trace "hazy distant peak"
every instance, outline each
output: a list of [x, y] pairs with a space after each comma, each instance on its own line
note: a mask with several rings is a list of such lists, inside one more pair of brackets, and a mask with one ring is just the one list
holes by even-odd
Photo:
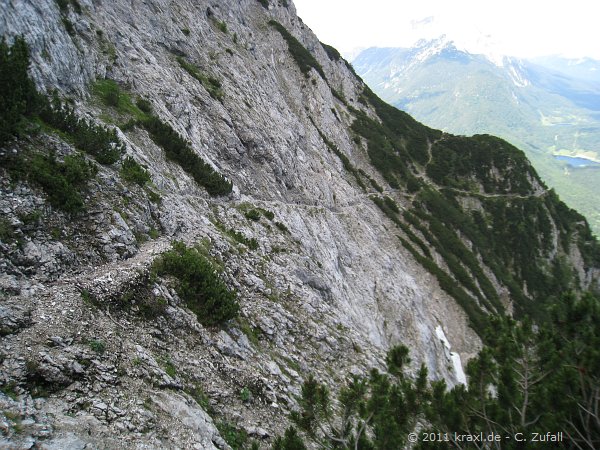
[[444, 51], [459, 52], [469, 55], [479, 55], [484, 57], [498, 67], [503, 67], [507, 63], [505, 54], [499, 51], [498, 46], [490, 36], [481, 35], [475, 40], [470, 42], [454, 40], [444, 34], [436, 38], [432, 39], [421, 39], [414, 44], [413, 48], [417, 53], [414, 60], [421, 62]]
[[417, 53], [415, 59], [419, 61], [423, 61], [431, 57], [441, 53], [444, 50], [456, 50], [455, 43], [445, 35], [441, 35], [441, 36], [435, 39], [429, 39], [431, 40], [423, 39], [420, 40], [415, 44], [414, 48]]
[[431, 57], [445, 52], [482, 57], [499, 68], [503, 69], [517, 87], [524, 87], [530, 85], [530, 81], [527, 79], [522, 60], [518, 58], [508, 56], [499, 51], [497, 45], [490, 36], [481, 35], [479, 39], [473, 42], [471, 46], [460, 45], [456, 41], [451, 39], [446, 35], [442, 35], [436, 39], [428, 40], [422, 39], [417, 42], [413, 48], [416, 53], [412, 60], [411, 64], [416, 64], [421, 63]]

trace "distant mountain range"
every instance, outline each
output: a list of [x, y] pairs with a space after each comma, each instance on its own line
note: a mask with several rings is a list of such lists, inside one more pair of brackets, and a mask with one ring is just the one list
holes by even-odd
[[585, 59], [573, 60], [554, 56], [526, 60], [505, 56], [472, 54], [458, 48], [452, 41], [443, 37], [430, 41], [420, 41], [414, 48], [371, 48], [363, 51], [353, 61], [354, 68], [376, 93], [390, 103], [401, 108], [428, 125], [456, 134], [490, 133], [504, 138], [525, 151], [542, 177], [567, 203], [585, 214], [596, 233], [600, 235], [600, 126], [600, 61]]

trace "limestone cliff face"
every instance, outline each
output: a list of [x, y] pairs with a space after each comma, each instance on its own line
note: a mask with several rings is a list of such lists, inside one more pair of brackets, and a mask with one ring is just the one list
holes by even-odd
[[[402, 245], [395, 226], [368, 197], [378, 191], [361, 186], [323, 139], [322, 134], [359, 169], [385, 188], [402, 207], [412, 200], [392, 190], [370, 162], [365, 143], [358, 143], [351, 128], [357, 109], [376, 119], [375, 108], [360, 101], [364, 86], [341, 60], [330, 58], [316, 37], [296, 15], [292, 2], [271, 1], [268, 10], [255, 0], [198, 1], [194, 0], [79, 0], [61, 9], [54, 0], [0, 1], [0, 33], [9, 38], [22, 34], [31, 47], [31, 74], [40, 89], [72, 99], [79, 115], [117, 127], [129, 155], [146, 166], [162, 202], [150, 202], [147, 191], [123, 182], [116, 166], [102, 166], [89, 188], [86, 214], [72, 219], [49, 206], [42, 192], [33, 185], [1, 178], [0, 212], [17, 237], [13, 242], [2, 242], [0, 318], [2, 322], [0, 381], [12, 396], [0, 394], [1, 409], [21, 415], [22, 433], [17, 433], [7, 425], [4, 440], [25, 449], [39, 441], [47, 448], [83, 448], [86, 443], [99, 448], [226, 448], [214, 422], [229, 422], [262, 440], [284, 431], [288, 412], [295, 407], [300, 384], [309, 372], [333, 386], [350, 374], [382, 366], [386, 349], [401, 342], [410, 347], [414, 367], [425, 361], [432, 377], [457, 382], [447, 348], [435, 332], [440, 325], [452, 347], [465, 360], [481, 346], [462, 309]], [[148, 287], [169, 303], [163, 316], [150, 321], [113, 306], [125, 293], [143, 285], [149, 264], [175, 240], [201, 245], [222, 265], [227, 283], [238, 291], [242, 317], [219, 330], [201, 326], [166, 282]], [[178, 166], [169, 160], [143, 129], [122, 127], [125, 120], [91, 93], [94, 81], [106, 78], [115, 80], [129, 96], [147, 99], [160, 119], [172, 126], [204, 160], [234, 183], [230, 196], [212, 197]], [[5, 152], [54, 149], [60, 157], [73, 152], [72, 146], [53, 133], [43, 133], [8, 145]], [[318, 60], [324, 75], [313, 68], [305, 77], [295, 62], [281, 33], [267, 22], [278, 21]], [[222, 98], [216, 98], [182, 67], [180, 57], [220, 83]], [[247, 220], [243, 212], [256, 206], [274, 213], [274, 219]], [[256, 251], [230, 238], [232, 229], [258, 241]], [[31, 386], [45, 385], [47, 391], [32, 400]], [[23, 218], [37, 210], [34, 222]]]

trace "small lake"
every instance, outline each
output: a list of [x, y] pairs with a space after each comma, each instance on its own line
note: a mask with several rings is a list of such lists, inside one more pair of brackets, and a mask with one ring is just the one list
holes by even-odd
[[560, 161], [566, 162], [569, 165], [576, 168], [579, 167], [600, 167], [600, 163], [585, 158], [577, 157], [563, 156], [555, 155], [554, 158]]

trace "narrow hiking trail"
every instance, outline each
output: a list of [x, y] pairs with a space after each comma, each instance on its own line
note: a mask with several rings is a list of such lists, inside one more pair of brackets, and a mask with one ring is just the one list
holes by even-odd
[[[179, 232], [171, 236], [163, 236], [143, 243], [135, 255], [123, 260], [118, 260], [95, 266], [82, 267], [79, 271], [73, 271], [65, 274], [55, 281], [42, 284], [41, 296], [51, 297], [60, 293], [82, 291], [90, 288], [99, 289], [107, 293], [116, 290], [120, 286], [140, 273], [145, 273], [157, 256], [169, 249], [173, 240], [183, 240], [187, 245], [195, 243], [202, 233], [183, 233]], [[328, 212], [334, 215], [345, 215], [361, 205], [372, 205], [371, 196], [386, 196], [402, 195], [410, 201], [414, 200], [415, 196], [398, 189], [386, 189], [381, 192], [363, 192], [350, 197], [346, 197], [342, 203], [325, 204], [318, 201], [310, 202], [258, 198], [244, 194], [240, 201], [227, 200], [210, 202], [215, 205], [228, 204], [234, 208], [239, 205], [247, 203], [266, 208], [272, 208], [276, 210], [284, 207], [312, 212]], [[505, 193], [489, 193], [477, 192], [439, 185], [432, 181], [426, 174], [426, 170], [433, 158], [433, 146], [444, 140], [443, 136], [433, 141], [428, 141], [427, 150], [427, 161], [415, 176], [429, 186], [439, 191], [446, 189], [461, 195], [486, 198], [527, 199], [533, 197], [541, 197], [548, 194], [549, 190], [540, 190], [528, 195]], [[403, 205], [398, 205], [403, 209]]]

